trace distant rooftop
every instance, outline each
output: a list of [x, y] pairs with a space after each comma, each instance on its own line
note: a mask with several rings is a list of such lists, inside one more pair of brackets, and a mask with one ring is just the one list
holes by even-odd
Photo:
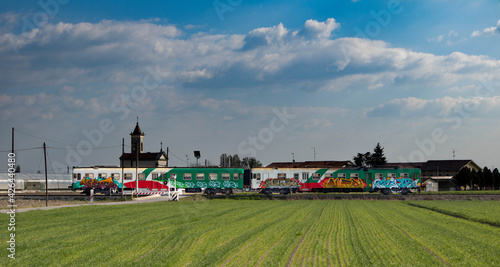
[[268, 165], [267, 168], [341, 168], [353, 166], [351, 161], [306, 161], [304, 162], [275, 162]]

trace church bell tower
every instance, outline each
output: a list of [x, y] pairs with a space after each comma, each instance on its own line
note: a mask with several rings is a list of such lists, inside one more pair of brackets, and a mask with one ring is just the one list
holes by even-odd
[[135, 128], [133, 132], [130, 133], [131, 137], [131, 152], [132, 154], [136, 154], [138, 152], [135, 150], [139, 149], [138, 153], [143, 153], [143, 144], [144, 134], [141, 130], [139, 126], [138, 120]]

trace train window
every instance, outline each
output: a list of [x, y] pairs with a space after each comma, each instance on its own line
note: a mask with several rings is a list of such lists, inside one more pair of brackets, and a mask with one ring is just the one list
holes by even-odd
[[145, 173], [138, 173], [138, 180], [146, 180], [146, 178]]
[[286, 173], [278, 173], [278, 178], [282, 179], [280, 178], [286, 178]]
[[238, 173], [233, 173], [233, 180], [238, 180], [239, 176], [238, 177]]
[[386, 176], [389, 178], [396, 178], [396, 173], [390, 173]]
[[400, 176], [401, 174], [401, 178], [409, 178], [409, 177], [408, 173], [401, 173]]
[[196, 176], [196, 180], [204, 180], [205, 178], [205, 177], [204, 173], [197, 173]]
[[170, 174], [170, 179], [172, 180], [176, 180], [177, 176], [177, 174], [173, 173]]
[[183, 176], [183, 180], [191, 180], [192, 178], [192, 174], [190, 173], [184, 173]]
[[74, 175], [74, 179], [78, 180], [79, 182], [81, 179], [81, 173], [75, 173]]
[[309, 173], [307, 172], [303, 172], [302, 174], [302, 178], [304, 181], [308, 180], [309, 176]]
[[412, 175], [412, 179], [416, 179], [416, 173], [413, 173]]
[[112, 173], [111, 175], [112, 179], [119, 180], [120, 178], [120, 174], [118, 173]]
[[209, 179], [212, 180], [217, 180], [217, 173], [209, 173]]
[[253, 176], [253, 178], [260, 181], [261, 179], [261, 174], [259, 173], [254, 173]]
[[376, 173], [375, 175], [375, 179], [383, 179], [384, 177], [383, 173]]
[[107, 178], [107, 177], [106, 173], [99, 173], [98, 176], [100, 178], [105, 178], [103, 179]]
[[325, 173], [325, 178], [333, 178], [333, 173]]
[[158, 179], [159, 173], [154, 172], [153, 174], [152, 172], [152, 179], [154, 180]]
[[86, 173], [85, 176], [86, 177], [93, 179], [94, 178], [94, 174], [92, 173]]
[[222, 180], [230, 180], [230, 174], [228, 173], [222, 173]]
[[346, 178], [346, 174], [344, 173], [340, 173], [336, 176], [339, 178], [344, 179]]
[[299, 173], [294, 173], [294, 179], [297, 180], [299, 179]]
[[350, 176], [350, 178], [357, 179], [359, 178], [359, 174], [357, 173], [351, 173]]
[[321, 178], [321, 174], [319, 173], [314, 173], [313, 176], [313, 180], [319, 180]]
[[132, 173], [125, 173], [124, 175], [124, 179], [127, 180], [132, 180]]

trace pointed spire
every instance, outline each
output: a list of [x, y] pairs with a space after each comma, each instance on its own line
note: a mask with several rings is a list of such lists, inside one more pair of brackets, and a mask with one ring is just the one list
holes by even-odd
[[139, 125], [138, 120], [135, 128], [131, 134], [129, 135], [133, 135], [137, 136], [138, 135], [143, 136], [144, 134], [141, 130]]
[[160, 152], [164, 151], [162, 149], [162, 142], [161, 140], [160, 145], [161, 145]]

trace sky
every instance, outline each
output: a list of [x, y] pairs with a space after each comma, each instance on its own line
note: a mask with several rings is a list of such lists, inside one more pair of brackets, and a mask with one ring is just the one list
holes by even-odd
[[152, 152], [169, 149], [170, 166], [184, 166], [195, 162], [193, 151], [201, 151], [200, 163], [219, 164], [219, 156], [224, 153], [255, 157], [265, 165], [279, 161], [351, 160], [357, 153], [371, 151], [379, 142], [389, 162], [409, 162], [446, 159], [473, 159], [479, 166], [500, 167], [500, 48], [500, 1], [495, 0], [349, 1], [257, 1], [235, 0], [179, 1], [100, 1], [43, 0], [39, 1], [0, 1], [0, 148], [5, 163], [0, 165], [0, 172], [6, 172], [14, 126], [16, 158], [22, 172], [43, 172], [43, 142], [47, 145], [48, 173], [66, 172], [68, 166], [118, 165], [123, 137], [126, 152], [130, 152], [130, 135], [138, 120], [144, 135], [144, 150]]

